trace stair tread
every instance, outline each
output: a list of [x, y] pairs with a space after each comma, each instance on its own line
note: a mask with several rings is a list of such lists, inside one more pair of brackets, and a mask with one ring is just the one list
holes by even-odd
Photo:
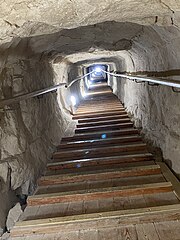
[[[63, 223], [70, 224], [80, 223], [81, 221], [85, 223], [89, 221], [91, 225], [94, 221], [94, 223], [97, 227], [97, 221], [101, 219], [104, 220], [103, 225], [107, 219], [116, 219], [121, 222], [121, 224], [139, 223], [141, 218], [144, 222], [144, 223], [148, 221], [149, 222], [154, 222], [159, 221], [160, 218], [162, 221], [167, 212], [167, 218], [164, 219], [175, 220], [180, 219], [180, 204], [172, 204], [174, 205], [157, 206], [149, 208], [149, 207], [144, 208], [130, 209], [123, 210], [113, 211], [98, 213], [94, 213], [78, 215], [69, 216], [52, 218], [39, 219], [35, 219], [27, 221], [17, 222], [12, 232], [13, 236], [18, 235], [19, 233], [20, 228], [24, 228], [25, 230], [24, 234], [28, 234], [33, 232], [37, 227], [52, 227], [56, 225], [61, 225], [63, 224], [63, 228], [64, 228], [64, 224]], [[153, 218], [149, 217], [155, 214], [156, 214], [162, 217], [158, 218], [157, 219], [157, 215]], [[168, 213], [174, 213], [170, 218]], [[29, 228], [29, 232], [27, 232], [27, 228]], [[32, 229], [33, 226], [35, 229]], [[145, 221], [146, 218], [147, 221]]]
[[63, 150], [69, 150], [69, 148], [77, 148], [75, 149], [90, 147], [90, 148], [99, 145], [97, 146], [102, 146], [106, 147], [107, 145], [110, 146], [113, 144], [126, 144], [130, 142], [142, 142], [142, 138], [139, 135], [135, 134], [134, 135], [128, 136], [116, 137], [116, 138], [114, 137], [106, 139], [101, 139], [87, 140], [77, 141], [71, 142], [71, 141], [64, 143], [62, 143], [57, 147], [58, 151], [62, 149]]
[[74, 116], [82, 116], [80, 115], [84, 116], [95, 115], [101, 114], [99, 115], [104, 114], [109, 114], [113, 113], [124, 112], [125, 110], [124, 106], [123, 108], [114, 109], [110, 109], [108, 110], [104, 109], [100, 111], [97, 111], [93, 112], [95, 111], [84, 113], [85, 112], [79, 113], [75, 113]]
[[25, 220], [25, 221], [29, 220], [46, 218], [70, 216], [73, 215], [73, 216], [77, 215], [95, 213], [100, 213], [110, 211], [116, 211], [120, 210], [133, 209], [150, 207], [154, 207], [154, 202], [159, 206], [178, 204], [179, 202], [175, 195], [171, 192], [165, 192], [163, 193], [150, 194], [142, 195], [137, 195], [126, 197], [120, 197], [103, 199], [91, 201], [78, 202], [62, 203], [58, 203], [46, 205], [38, 206], [29, 206], [26, 208], [24, 213], [20, 220]]
[[105, 116], [90, 118], [78, 119], [78, 122], [79, 124], [84, 123], [89, 123], [98, 122], [112, 120], [118, 120], [118, 119], [120, 120], [128, 117], [128, 116], [127, 112], [126, 114], [117, 115], [109, 116]]
[[94, 117], [109, 116], [115, 115], [119, 115], [123, 114], [122, 115], [126, 114], [126, 111], [124, 110], [119, 110], [115, 111], [106, 111], [105, 113], [105, 111], [93, 113], [83, 114], [77, 114], [72, 117], [73, 120], [78, 119], [90, 118]]
[[98, 131], [89, 133], [76, 133], [74, 136], [70, 137], [65, 137], [62, 139], [62, 143], [66, 142], [67, 141], [87, 140], [101, 139], [105, 139], [117, 137], [130, 135], [133, 134], [138, 134], [139, 132], [138, 130], [132, 127], [133, 128], [126, 128], [118, 130], [109, 130], [111, 131], [106, 130], [106, 132], [102, 131]]
[[28, 204], [29, 206], [34, 205], [40, 205], [47, 204], [52, 203], [50, 204], [61, 202], [74, 201], [93, 200], [103, 198], [111, 197], [124, 196], [128, 196], [142, 194], [151, 193], [164, 192], [168, 192], [172, 191], [172, 184], [169, 182], [163, 182], [159, 183], [143, 184], [137, 185], [125, 186], [93, 189], [84, 190], [80, 190], [65, 192], [60, 192], [45, 194], [34, 195], [29, 197], [28, 200]]
[[[65, 183], [73, 181], [81, 181], [85, 179], [87, 180], [92, 179], [102, 179], [102, 176], [107, 177], [105, 176], [109, 176], [109, 178], [114, 177], [112, 178], [119, 177], [123, 177], [123, 176], [139, 174], [142, 172], [142, 174], [155, 173], [153, 174], [160, 172], [160, 168], [159, 165], [155, 164], [154, 165], [136, 166], [123, 168], [105, 169], [98, 170], [81, 173], [77, 172], [71, 173], [70, 174], [50, 175], [41, 177], [38, 182], [40, 186], [41, 185], [44, 185], [43, 182], [46, 183], [45, 181], [53, 181], [61, 183]], [[110, 175], [113, 174], [113, 176]]]
[[[137, 161], [140, 161], [139, 158], [143, 158], [142, 162], [143, 161], [149, 159], [149, 160], [151, 159], [152, 160], [153, 159], [153, 155], [149, 153], [137, 153], [135, 154], [130, 154], [119, 156], [114, 156], [102, 157], [94, 158], [80, 159], [69, 161], [63, 161], [57, 162], [59, 161], [49, 163], [48, 162], [47, 167], [51, 167], [61, 165], [69, 164], [73, 163], [77, 164], [81, 163], [81, 164], [83, 163], [95, 162], [99, 161], [99, 164], [103, 162], [103, 161], [105, 162], [109, 160], [113, 162], [113, 160], [117, 160], [119, 164], [121, 160], [124, 163], [130, 159], [130, 161], [135, 161], [137, 157]], [[78, 166], [78, 168], [80, 167], [82, 166]]]
[[[113, 163], [105, 165], [94, 165], [78, 167], [78, 169], [76, 165], [76, 173], [86, 173], [90, 171], [100, 170], [105, 169], [114, 169], [116, 168], [118, 170], [120, 168], [132, 167], [137, 166], [147, 166], [155, 164], [155, 161], [151, 159], [145, 159], [147, 160], [130, 162], [121, 163], [123, 162], [113, 164]], [[53, 175], [64, 174], [74, 173], [75, 172], [74, 168], [63, 168], [59, 169], [55, 168], [59, 165], [55, 165], [53, 170], [53, 168], [53, 165], [49, 165], [49, 168], [50, 168], [52, 167], [52, 169], [51, 169], [48, 169], [48, 165], [45, 174], [45, 176]]]
[[[71, 152], [69, 152], [61, 150], [56, 151], [53, 155], [53, 158], [57, 158], [60, 157], [64, 158], [65, 156], [69, 156], [74, 160], [76, 156], [81, 156], [83, 154], [84, 157], [87, 157], [93, 153], [97, 155], [98, 153], [102, 155], [103, 156], [109, 153], [112, 154], [117, 152], [118, 153], [124, 152], [127, 153], [133, 151], [138, 151], [138, 149], [142, 150], [147, 150], [147, 145], [144, 143], [130, 143], [132, 144], [119, 145], [115, 146], [117, 145], [109, 146], [109, 147], [104, 149], [104, 147], [97, 147], [81, 149], [73, 149], [73, 156]], [[77, 152], [77, 155], [76, 154]]]
[[120, 123], [109, 125], [105, 125], [95, 126], [87, 127], [77, 128], [75, 131], [75, 133], [85, 132], [89, 131], [87, 132], [97, 131], [101, 131], [101, 129], [103, 130], [108, 129], [106, 130], [111, 129], [119, 129], [124, 128], [133, 127], [133, 123], [132, 122], [129, 122], [125, 123]]
[[109, 121], [102, 121], [100, 122], [96, 121], [98, 122], [88, 123], [83, 123], [77, 124], [77, 128], [81, 128], [88, 127], [96, 126], [96, 127], [100, 125], [100, 126], [103, 125], [110, 125], [115, 124], [126, 123], [131, 122], [130, 118], [123, 118], [121, 119], [117, 119]]
[[63, 192], [76, 191], [85, 190], [91, 192], [91, 189], [100, 189], [120, 187], [125, 187], [123, 186], [131, 187], [135, 185], [145, 184], [149, 184], [165, 182], [166, 181], [165, 179], [160, 172], [159, 173], [143, 175], [136, 175], [120, 177], [116, 177], [108, 179], [109, 178], [103, 179], [93, 179], [76, 182], [71, 182], [57, 183], [49, 185], [43, 186], [39, 185], [37, 189], [35, 195], [44, 194], [49, 194], [58, 192]]

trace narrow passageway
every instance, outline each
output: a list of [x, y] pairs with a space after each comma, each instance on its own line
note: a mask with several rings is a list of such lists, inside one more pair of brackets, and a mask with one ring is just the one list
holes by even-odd
[[84, 239], [89, 240], [111, 239], [115, 240], [122, 239], [156, 239], [161, 240], [170, 239], [179, 240], [178, 229], [180, 225], [179, 219], [180, 215], [180, 201], [176, 191], [177, 186], [172, 174], [163, 162], [156, 162], [156, 157], [149, 152], [147, 144], [143, 140], [138, 131], [134, 126], [123, 105], [119, 100], [112, 92], [111, 88], [105, 83], [99, 83], [91, 86], [86, 97], [79, 105], [72, 119], [79, 120], [75, 130], [75, 135], [71, 137], [64, 137], [53, 156], [52, 160], [48, 163], [45, 175], [39, 179], [37, 190], [33, 196], [28, 197], [28, 204], [19, 221], [11, 231], [11, 239], [57, 239], [80, 240]]

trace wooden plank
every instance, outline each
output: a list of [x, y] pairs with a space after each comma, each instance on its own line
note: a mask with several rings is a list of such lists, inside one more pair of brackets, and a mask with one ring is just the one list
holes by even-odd
[[150, 175], [159, 174], [161, 171], [159, 166], [157, 165], [150, 165], [152, 166], [148, 166], [130, 167], [125, 169], [121, 169], [112, 171], [107, 169], [107, 170], [103, 172], [97, 171], [81, 175], [82, 174], [59, 175], [45, 176], [40, 178], [38, 182], [38, 186], [43, 186], [57, 184], [70, 183], [77, 182], [95, 180], [93, 181], [101, 180], [126, 177], [133, 176], [139, 176]]
[[146, 202], [147, 206], [151, 207], [154, 206], [166, 205], [175, 204], [179, 203], [179, 201], [173, 192], [167, 192], [169, 193], [165, 193], [151, 194], [146, 194], [144, 197], [144, 198]]
[[119, 238], [119, 233], [117, 229], [118, 228], [102, 228], [104, 229], [100, 229], [98, 232], [98, 239], [101, 240], [108, 240], [106, 239], [113, 240], [118, 240]]
[[142, 144], [142, 139], [139, 135], [135, 134], [130, 136], [125, 136], [113, 138], [104, 139], [100, 139], [77, 141], [64, 143], [61, 144], [57, 147], [58, 151], [62, 149], [63, 150], [67, 150], [68, 152], [71, 148], [74, 149], [82, 149], [86, 147], [93, 148], [91, 147], [98, 146], [103, 146], [105, 147], [113, 145], [122, 144], [120, 145], [125, 144], [133, 142], [141, 142]]
[[125, 110], [126, 109], [122, 106], [113, 106], [115, 105], [108, 106], [105, 104], [100, 106], [99, 104], [95, 106], [88, 106], [82, 107], [78, 107], [78, 109], [77, 109], [75, 114], [77, 115], [84, 114], [95, 113], [99, 112], [110, 111]]
[[155, 228], [153, 223], [149, 223], [145, 224], [141, 224], [141, 225], [139, 224], [135, 225], [136, 230], [138, 238], [138, 240], [160, 240], [160, 239]]
[[118, 108], [120, 107], [114, 108], [116, 107], [112, 108], [114, 107], [109, 108], [111, 107], [108, 108], [104, 106], [104, 107], [99, 108], [95, 108], [91, 109], [87, 108], [87, 110], [81, 110], [83, 111], [77, 110], [76, 113], [75, 112], [74, 116], [79, 116], [86, 115], [91, 114], [89, 115], [96, 114], [94, 115], [101, 113], [115, 112], [118, 111], [125, 111], [125, 109], [123, 108]]
[[76, 136], [70, 137], [66, 137], [62, 139], [62, 141], [63, 143], [68, 141], [69, 142], [86, 140], [103, 139], [105, 139], [115, 137], [125, 136], [134, 134], [138, 134], [140, 132], [136, 129], [132, 128], [128, 129], [124, 129], [111, 131], [106, 131], [104, 134], [104, 131], [94, 133], [78, 134], [74, 135]]
[[100, 115], [98, 114], [102, 115], [106, 114], [110, 115], [114, 113], [116, 114], [118, 112], [124, 112], [125, 110], [125, 108], [111, 109], [113, 110], [109, 109], [103, 108], [105, 109], [100, 110], [102, 109], [96, 111], [95, 113], [94, 111], [85, 113], [84, 112], [80, 113], [75, 113], [74, 116], [76, 117], [85, 116], [89, 116]]
[[34, 217], [35, 219], [39, 210], [40, 206], [34, 206], [36, 207], [25, 208], [24, 213], [21, 215], [19, 220], [22, 221], [26, 219], [28, 217], [26, 216], [30, 216], [29, 215]]
[[12, 237], [19, 236], [26, 236], [32, 234], [51, 233], [71, 231], [79, 230], [84, 229], [91, 229], [91, 230], [99, 228], [114, 227], [119, 227], [120, 224], [126, 225], [133, 224], [159, 222], [169, 220], [169, 221], [176, 220], [180, 219], [180, 204], [174, 205], [157, 207], [138, 209], [124, 210], [118, 211], [104, 212], [100, 214], [98, 213], [64, 217], [54, 218], [35, 220], [20, 222], [16, 223], [15, 227], [12, 229], [11, 234]]
[[118, 235], [121, 240], [138, 240], [137, 233], [134, 225], [129, 225], [127, 226], [123, 226], [125, 227], [118, 228]]
[[116, 111], [111, 111], [107, 112], [109, 111], [103, 112], [99, 112], [94, 114], [94, 113], [89, 114], [75, 115], [71, 118], [74, 120], [83, 119], [89, 118], [93, 118], [91, 117], [95, 118], [103, 116], [107, 116], [122, 115], [127, 114], [126, 111], [122, 110], [118, 110]]
[[125, 109], [122, 105], [113, 103], [109, 104], [107, 103], [99, 104], [101, 103], [96, 104], [98, 103], [94, 104], [89, 104], [91, 105], [86, 104], [86, 105], [82, 107], [83, 106], [78, 106], [78, 109], [76, 111], [76, 115], [77, 113], [79, 114], [81, 112], [93, 112], [99, 110], [110, 110]]
[[159, 239], [164, 240], [179, 240], [180, 238], [180, 221], [168, 221], [164, 222], [154, 223], [155, 228], [157, 233], [159, 237]]
[[60, 170], [52, 170], [52, 171], [47, 169], [44, 175], [48, 176], [52, 175], [69, 174], [74, 174], [74, 172], [81, 174], [84, 174], [93, 171], [101, 171], [106, 169], [113, 170], [117, 170], [120, 168], [134, 167], [139, 166], [147, 166], [155, 164], [156, 163], [152, 160], [145, 160], [143, 161], [119, 163], [112, 164], [114, 163], [112, 163], [107, 166], [108, 165], [95, 165], [83, 167], [84, 166], [78, 167], [76, 165], [76, 170], [73, 168], [62, 168], [62, 165]]
[[136, 196], [132, 196], [128, 197], [130, 204], [130, 208], [132, 209], [139, 208], [143, 208], [148, 206], [145, 200], [143, 195], [134, 195]]
[[113, 197], [113, 207], [114, 211], [121, 210], [130, 209], [131, 207], [131, 206], [130, 202], [129, 197], [124, 197], [126, 196], [121, 197], [117, 196], [115, 197]]
[[77, 125], [77, 128], [84, 128], [96, 126], [107, 125], [105, 126], [115, 124], [127, 123], [131, 122], [130, 118], [123, 118], [121, 119], [117, 119], [109, 121], [94, 122], [92, 123], [82, 123]]
[[78, 110], [81, 109], [86, 109], [87, 107], [90, 108], [105, 107], [111, 107], [115, 106], [116, 107], [122, 107], [124, 106], [120, 103], [121, 102], [115, 101], [112, 99], [108, 101], [109, 100], [102, 100], [101, 98], [101, 101], [92, 101], [92, 100], [85, 103], [80, 103], [78, 106]]
[[79, 215], [83, 213], [83, 203], [82, 201], [78, 202], [77, 201], [73, 201], [69, 203], [66, 216], [69, 215], [77, 215], [77, 214]]
[[80, 168], [89, 166], [102, 165], [108, 165], [124, 163], [135, 162], [151, 160], [153, 160], [153, 158], [152, 154], [146, 153], [147, 154], [142, 154], [138, 153], [140, 154], [131, 154], [120, 156], [103, 157], [99, 158], [92, 158], [77, 160], [72, 161], [68, 161], [56, 162], [47, 164], [47, 169], [50, 170], [58, 170], [68, 168]]
[[76, 134], [80, 133], [93, 132], [109, 130], [118, 130], [124, 128], [128, 128], [133, 127], [133, 123], [131, 122], [126, 122], [128, 123], [123, 123], [108, 125], [104, 125], [89, 127], [81, 128], [77, 128], [75, 131]]
[[115, 146], [106, 148], [102, 147], [97, 148], [83, 149], [73, 150], [73, 154], [72, 156], [72, 152], [64, 151], [59, 151], [54, 153], [53, 156], [53, 160], [56, 161], [72, 160], [90, 158], [95, 157], [93, 158], [100, 157], [104, 157], [122, 155], [126, 154], [126, 155], [131, 153], [132, 152], [137, 153], [139, 152], [144, 153], [148, 153], [147, 146], [146, 144], [142, 143], [134, 143], [136, 144], [131, 144], [119, 146]]
[[86, 123], [91, 123], [96, 122], [115, 120], [126, 118], [128, 117], [128, 114], [127, 113], [125, 114], [110, 116], [99, 117], [80, 119], [78, 121], [79, 124]]
[[[57, 204], [53, 204], [37, 206], [27, 206], [20, 220], [23, 221], [31, 220], [36, 218], [37, 219], [47, 218], [54, 217], [59, 217], [68, 216], [69, 207], [69, 203], [59, 203]], [[76, 202], [78, 206], [79, 203], [80, 202]], [[35, 215], [34, 212], [34, 211], [37, 211]], [[81, 212], [78, 213], [81, 214]]]
[[[89, 230], [83, 229], [85, 230], [80, 230], [79, 236], [79, 240], [100, 240], [98, 237], [98, 230]], [[69, 239], [68, 237], [68, 240], [75, 240], [73, 239]]]
[[180, 200], [180, 182], [176, 177], [171, 171], [168, 167], [164, 162], [157, 162], [157, 163], [161, 168], [162, 173], [166, 179], [166, 180], [171, 182], [173, 186], [173, 188], [179, 200]]
[[123, 104], [119, 101], [116, 99], [112, 99], [112, 98], [108, 100], [108, 99], [103, 100], [102, 98], [99, 100], [93, 100], [83, 101], [78, 105], [78, 109], [82, 107], [94, 107], [95, 105], [95, 104], [99, 106], [105, 106], [103, 105], [108, 106], [114, 105], [117, 106], [122, 106], [123, 108]]
[[92, 200], [90, 201], [83, 201], [84, 207], [84, 214], [88, 214], [92, 213], [99, 212], [99, 201], [97, 200]]
[[107, 188], [122, 187], [127, 186], [131, 187], [135, 185], [165, 182], [165, 181], [161, 174], [156, 174], [158, 175], [137, 176], [120, 178], [116, 178], [103, 180], [97, 180], [85, 181], [70, 183], [58, 184], [43, 186], [39, 186], [36, 192], [36, 195], [48, 194], [60, 192], [66, 192], [84, 190], [91, 192], [91, 189], [102, 189]]
[[113, 199], [114, 198], [102, 198], [104, 199], [100, 199], [98, 200], [99, 210], [98, 212], [100, 213], [101, 212], [113, 211], [114, 210]]
[[78, 201], [93, 200], [97, 199], [104, 198], [119, 196], [129, 196], [141, 194], [147, 194], [161, 192], [168, 192], [172, 190], [172, 186], [170, 182], [163, 182], [161, 183], [146, 184], [142, 185], [131, 186], [115, 187], [111, 188], [91, 189], [91, 191], [83, 190], [67, 192], [63, 193], [63, 192], [58, 193], [46, 194], [31, 196], [28, 199], [28, 205], [31, 206], [39, 205], [62, 202]]

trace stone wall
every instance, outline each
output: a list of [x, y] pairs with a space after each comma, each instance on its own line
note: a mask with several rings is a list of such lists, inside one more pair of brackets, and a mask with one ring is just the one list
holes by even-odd
[[[164, 159], [176, 174], [178, 176], [180, 176], [180, 103], [180, 94], [174, 93], [170, 87], [160, 86], [150, 86], [146, 83], [137, 83], [119, 78], [118, 80], [114, 79], [113, 87], [115, 92], [124, 104], [128, 111], [132, 116], [136, 126], [142, 128], [142, 132], [150, 143], [152, 145], [161, 149]], [[178, 70], [180, 59], [179, 51], [180, 31], [176, 28], [147, 27], [143, 31], [140, 36], [135, 39], [132, 49], [126, 54], [130, 56], [132, 61], [127, 64], [126, 70], [132, 72], [139, 72], [139, 71], [152, 73], [152, 71], [159, 72], [159, 75], [168, 75], [168, 70], [172, 70], [171, 73], [172, 74]], [[177, 78], [174, 76], [169, 76], [170, 79]], [[118, 69], [123, 71], [126, 69]]]
[[[8, 106], [1, 110], [0, 115], [0, 147], [0, 181], [1, 185], [0, 194], [1, 207], [0, 218], [0, 228], [4, 228], [7, 214], [10, 208], [25, 195], [32, 194], [36, 186], [36, 180], [45, 170], [46, 163], [50, 160], [52, 153], [55, 149], [55, 146], [59, 144], [61, 139], [71, 120], [71, 117], [68, 110], [68, 106], [64, 106], [66, 101], [61, 101], [62, 97], [66, 97], [67, 93], [65, 89], [62, 89], [55, 92], [49, 93], [42, 96], [36, 97]], [[25, 59], [12, 58], [8, 56], [6, 64], [2, 66], [0, 78], [1, 78], [1, 93], [2, 97], [7, 98], [31, 91], [36, 90], [56, 84], [57, 80], [52, 64], [44, 61], [35, 61], [32, 59]], [[63, 71], [58, 73], [63, 76]], [[21, 198], [18, 201], [17, 195]], [[64, 80], [57, 79], [61, 82]]]

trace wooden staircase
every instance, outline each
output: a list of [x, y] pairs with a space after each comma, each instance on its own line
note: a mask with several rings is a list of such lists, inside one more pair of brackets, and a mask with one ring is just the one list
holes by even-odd
[[157, 163], [153, 155], [149, 152], [146, 144], [142, 139], [137, 129], [135, 129], [123, 106], [107, 85], [103, 84], [98, 84], [89, 91], [87, 96], [78, 108], [72, 119], [79, 120], [73, 137], [64, 137], [53, 156], [53, 161], [48, 163], [46, 174], [39, 179], [38, 183], [38, 187], [35, 195], [28, 197], [28, 205], [20, 219], [11, 232], [11, 239], [33, 239], [92, 240], [97, 240], [105, 239], [110, 240], [127, 239], [162, 240], [171, 239], [175, 240], [180, 239], [180, 226], [179, 222], [180, 216], [179, 187], [179, 183], [163, 162]]

